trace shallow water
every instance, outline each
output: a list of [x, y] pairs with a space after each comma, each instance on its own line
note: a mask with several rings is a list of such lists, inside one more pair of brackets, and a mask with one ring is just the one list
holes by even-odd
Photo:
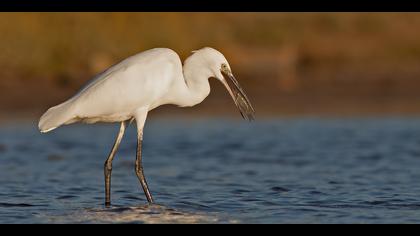
[[112, 180], [112, 195], [113, 207], [109, 209], [104, 208], [103, 164], [118, 130], [118, 125], [78, 125], [66, 126], [44, 136], [38, 133], [34, 124], [7, 125], [0, 128], [0, 223], [416, 223], [420, 222], [420, 119], [307, 119], [260, 120], [251, 124], [243, 121], [219, 119], [203, 120], [149, 120], [145, 131], [144, 154], [145, 173], [157, 205], [148, 206], [134, 171], [136, 138], [134, 126], [130, 126], [114, 162]]

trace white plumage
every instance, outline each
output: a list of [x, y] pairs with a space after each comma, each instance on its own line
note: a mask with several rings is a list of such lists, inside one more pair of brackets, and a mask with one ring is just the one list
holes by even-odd
[[[164, 104], [174, 104], [182, 107], [195, 105], [202, 102], [210, 92], [210, 87], [208, 79], [213, 77], [219, 80], [225, 85], [244, 118], [249, 120], [253, 119], [254, 110], [245, 94], [234, 77], [226, 58], [217, 50], [207, 47], [196, 51], [182, 63], [178, 55], [172, 49], [158, 48], [145, 51], [130, 57], [111, 67], [97, 76], [74, 96], [63, 103], [49, 109], [41, 118], [39, 122], [39, 130], [44, 133], [57, 128], [62, 125], [78, 122], [94, 123], [99, 122], [121, 122], [122, 126], [116, 144], [108, 159], [112, 162], [113, 157], [125, 130], [125, 121], [136, 119], [140, 143], [142, 138], [142, 132], [148, 111]], [[147, 185], [138, 176], [150, 203], [152, 197], [147, 195]]]

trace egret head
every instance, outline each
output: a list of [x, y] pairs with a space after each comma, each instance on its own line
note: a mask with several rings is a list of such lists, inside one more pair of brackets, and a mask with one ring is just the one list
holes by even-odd
[[206, 65], [211, 71], [212, 76], [220, 81], [226, 88], [234, 101], [240, 112], [243, 118], [249, 121], [254, 120], [254, 114], [255, 112], [248, 98], [238, 82], [234, 76], [228, 62], [222, 53], [212, 48], [207, 47], [193, 52], [202, 58]]

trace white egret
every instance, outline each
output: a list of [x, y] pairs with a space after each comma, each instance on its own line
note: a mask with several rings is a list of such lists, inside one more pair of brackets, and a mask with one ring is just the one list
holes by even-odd
[[207, 47], [196, 51], [186, 59], [183, 66], [178, 54], [171, 49], [161, 48], [156, 48], [139, 53], [124, 60], [106, 70], [97, 76], [73, 97], [63, 103], [51, 108], [39, 119], [39, 130], [44, 133], [57, 128], [62, 125], [78, 122], [92, 123], [99, 122], [120, 122], [121, 124], [118, 135], [104, 166], [105, 180], [105, 205], [110, 206], [110, 189], [112, 162], [124, 134], [128, 121], [136, 120], [137, 128], [137, 149], [135, 167], [136, 173], [149, 203], [153, 203], [153, 199], [144, 176], [142, 162], [142, 150], [143, 130], [147, 115], [149, 111], [161, 105], [168, 104], [177, 105], [181, 107], [189, 107], [200, 103], [210, 94], [209, 78], [215, 78], [222, 82], [232, 97], [243, 118], [247, 120], [254, 120], [254, 110], [246, 95], [233, 75], [228, 62], [222, 53], [212, 48]]

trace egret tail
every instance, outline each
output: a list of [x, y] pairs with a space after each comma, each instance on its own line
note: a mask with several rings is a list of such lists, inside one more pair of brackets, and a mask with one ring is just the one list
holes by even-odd
[[68, 123], [73, 117], [73, 115], [70, 108], [70, 102], [66, 102], [59, 105], [53, 107], [49, 109], [44, 113], [40, 119], [38, 126], [40, 131], [43, 133], [45, 133], [53, 130], [64, 124]]

